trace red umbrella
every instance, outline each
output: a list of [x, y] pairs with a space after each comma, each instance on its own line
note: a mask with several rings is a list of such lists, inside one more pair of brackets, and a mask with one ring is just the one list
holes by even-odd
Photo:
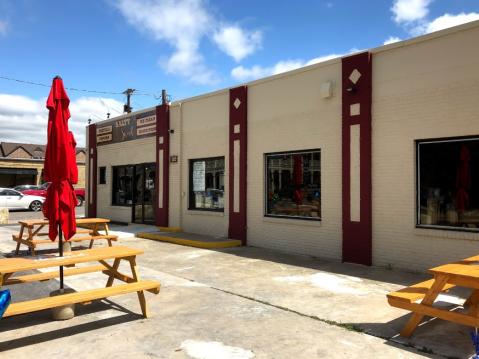
[[[76, 232], [75, 208], [77, 201], [72, 185], [78, 178], [78, 173], [73, 144], [76, 146], [73, 135], [68, 132], [68, 121], [70, 114], [68, 107], [70, 102], [65, 90], [62, 79], [58, 76], [53, 79], [52, 87], [47, 102], [47, 107], [49, 111], [48, 128], [48, 137], [44, 167], [44, 175], [45, 181], [51, 182], [47, 192], [47, 196], [42, 209], [44, 215], [49, 221], [49, 237], [53, 242], [59, 234], [59, 246], [60, 256], [63, 256], [62, 231], [65, 235], [65, 240], [69, 240]], [[60, 267], [60, 279], [61, 289], [63, 289], [63, 267]]]
[[463, 214], [469, 204], [469, 199], [466, 190], [470, 189], [471, 185], [470, 172], [469, 162], [471, 158], [470, 154], [466, 146], [462, 146], [460, 152], [461, 160], [459, 164], [457, 169], [456, 184], [457, 191], [456, 198], [456, 210], [459, 214]]
[[303, 194], [301, 189], [302, 179], [302, 168], [301, 166], [303, 162], [302, 162], [300, 154], [296, 154], [293, 168], [292, 179], [292, 184], [295, 188], [293, 195], [293, 199], [298, 206], [302, 204], [302, 202], [304, 199], [304, 194]]

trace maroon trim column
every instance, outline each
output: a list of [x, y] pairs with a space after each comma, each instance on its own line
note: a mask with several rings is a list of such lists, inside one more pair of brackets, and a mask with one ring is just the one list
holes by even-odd
[[[372, 96], [372, 55], [369, 51], [351, 56], [342, 59], [342, 175], [343, 195], [342, 199], [343, 237], [342, 260], [346, 262], [356, 263], [370, 266], [372, 262], [372, 198], [371, 175], [371, 118]], [[351, 221], [351, 138], [350, 134], [352, 125], [359, 125], [359, 179], [360, 183], [359, 204], [359, 220]], [[356, 92], [348, 92], [347, 88], [353, 88]]]
[[97, 126], [96, 124], [92, 124], [88, 126], [89, 132], [88, 137], [89, 135], [88, 163], [89, 169], [87, 181], [88, 185], [88, 197], [87, 201], [88, 211], [88, 218], [97, 218], [97, 141], [96, 143], [97, 136], [96, 132]]
[[[230, 90], [229, 109], [229, 191], [228, 197], [229, 199], [229, 225], [228, 236], [230, 239], [241, 240], [243, 245], [247, 245], [247, 233], [246, 229], [247, 223], [246, 214], [247, 206], [246, 202], [247, 178], [247, 86], [242, 86]], [[235, 185], [235, 158], [238, 159], [239, 154], [239, 174], [236, 173], [237, 182]], [[235, 155], [235, 148], [239, 148], [239, 153]], [[236, 184], [236, 202], [235, 201], [235, 186]]]
[[[169, 104], [164, 104], [156, 107], [156, 183], [157, 189], [156, 194], [155, 225], [161, 227], [168, 227], [169, 205], [169, 164], [170, 136], [169, 129], [170, 125], [169, 112]], [[162, 151], [162, 162], [160, 159], [160, 151]], [[162, 172], [160, 178], [160, 171]]]

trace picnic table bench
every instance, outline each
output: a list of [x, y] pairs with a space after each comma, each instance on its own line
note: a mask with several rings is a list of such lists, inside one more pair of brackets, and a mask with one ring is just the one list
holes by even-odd
[[[387, 296], [389, 304], [394, 307], [405, 309], [413, 312], [412, 316], [400, 334], [403, 337], [409, 338], [420, 323], [423, 317], [426, 315], [474, 327], [479, 327], [479, 256], [475, 256], [464, 260], [430, 269], [427, 271], [435, 278], [388, 294]], [[454, 286], [461, 286], [475, 289], [465, 302], [463, 306], [470, 306], [467, 314], [458, 313], [456, 312], [438, 308], [433, 306], [434, 302], [440, 293], [444, 291], [446, 292]]]
[[[34, 270], [62, 266], [71, 266], [77, 264], [97, 261], [101, 264], [78, 267], [64, 270], [64, 277], [81, 274], [100, 272], [108, 276], [106, 287], [39, 299], [10, 304], [3, 317], [5, 317], [32, 312], [75, 303], [89, 304], [94, 300], [132, 292], [137, 292], [142, 313], [145, 318], [149, 317], [144, 291], [148, 291], [154, 294], [159, 294], [161, 284], [151, 280], [141, 281], [136, 264], [136, 256], [144, 253], [143, 251], [121, 246], [66, 252], [62, 258], [57, 254], [47, 254], [35, 256], [0, 259], [0, 287], [36, 281], [44, 282], [60, 276], [59, 271], [48, 272], [12, 277], [14, 273], [30, 270]], [[128, 261], [132, 272], [131, 276], [119, 272], [118, 268], [121, 260]], [[112, 286], [114, 279], [121, 280], [124, 284]], [[106, 260], [114, 260], [113, 265], [108, 264]]]
[[[16, 255], [19, 253], [20, 245], [23, 244], [31, 248], [31, 253], [35, 256], [35, 249], [37, 244], [49, 243], [53, 243], [49, 238], [43, 239], [34, 239], [37, 237], [48, 236], [48, 232], [44, 233], [39, 233], [45, 226], [50, 224], [48, 220], [25, 220], [17, 222], [21, 224], [20, 233], [12, 236], [13, 241], [17, 242], [15, 253]], [[90, 241], [90, 245], [89, 248], [91, 249], [95, 240], [104, 239], [108, 240], [108, 244], [111, 248], [112, 244], [111, 241], [117, 241], [118, 236], [109, 234], [108, 224], [111, 220], [98, 218], [85, 218], [76, 220], [76, 225], [85, 225], [90, 229], [82, 230], [77, 230], [76, 234], [89, 234], [89, 236], [77, 237], [72, 237], [69, 242]], [[105, 235], [101, 235], [98, 231], [101, 225], [105, 231]], [[55, 241], [58, 242], [58, 236]]]

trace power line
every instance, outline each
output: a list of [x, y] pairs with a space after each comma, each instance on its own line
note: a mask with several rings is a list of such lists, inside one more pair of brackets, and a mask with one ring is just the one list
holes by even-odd
[[[86, 90], [84, 89], [71, 88], [66, 87], [65, 89], [75, 91], [89, 92], [94, 93], [99, 93], [110, 94], [121, 95], [125, 93], [108, 92], [106, 91]], [[51, 87], [51, 85], [48, 85], [21, 80], [0, 76], [0, 79], [2, 79], [24, 83], [34, 85], [47, 87]], [[151, 96], [156, 97], [154, 98], [158, 100], [160, 98], [158, 95], [149, 93], [144, 93], [141, 91], [142, 93], [138, 93], [134, 95], [145, 96]]]

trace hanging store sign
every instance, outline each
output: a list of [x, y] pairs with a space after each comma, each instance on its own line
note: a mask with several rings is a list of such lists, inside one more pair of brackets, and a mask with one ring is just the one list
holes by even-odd
[[142, 114], [134, 115], [133, 113], [130, 117], [117, 120], [113, 120], [97, 128], [97, 145], [103, 145], [124, 142], [152, 136], [156, 135], [156, 109]]

